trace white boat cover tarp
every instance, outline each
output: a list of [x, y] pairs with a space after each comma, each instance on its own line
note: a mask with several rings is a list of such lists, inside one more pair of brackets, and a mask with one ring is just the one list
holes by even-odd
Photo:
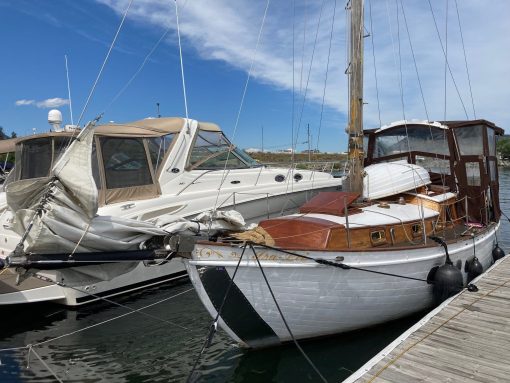
[[382, 198], [408, 191], [413, 190], [419, 187], [427, 185], [431, 183], [428, 171], [424, 168], [418, 165], [410, 164], [405, 160], [398, 161], [379, 163], [367, 166], [364, 170], [365, 174], [363, 181], [363, 198], [370, 199], [375, 199]]

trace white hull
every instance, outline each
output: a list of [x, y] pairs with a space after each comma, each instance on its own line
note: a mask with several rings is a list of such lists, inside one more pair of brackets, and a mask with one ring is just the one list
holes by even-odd
[[[308, 338], [344, 332], [371, 326], [399, 318], [430, 307], [433, 303], [432, 287], [424, 282], [353, 270], [348, 270], [322, 265], [304, 259], [288, 260], [288, 256], [276, 251], [257, 248], [263, 268], [280, 307], [296, 339]], [[245, 303], [236, 305], [236, 316], [258, 316], [260, 332], [266, 334], [259, 338], [253, 334], [247, 334], [240, 323], [233, 320], [230, 313], [222, 313], [220, 326], [243, 346], [255, 347], [292, 340], [287, 330], [251, 251], [247, 249], [234, 280], [234, 289], [247, 299]], [[432, 268], [444, 264], [445, 256], [442, 246], [417, 249], [359, 252], [302, 252], [307, 256], [332, 260], [339, 255], [343, 256], [345, 264], [371, 270], [424, 279]], [[221, 279], [222, 266], [231, 279], [242, 250], [223, 246], [212, 246], [198, 245], [193, 255], [193, 260], [186, 261], [186, 266], [191, 279], [203, 303], [213, 317], [217, 316], [217, 294], [224, 295], [224, 291], [218, 292], [203, 282], [206, 274], [211, 272], [211, 277]], [[492, 255], [495, 239], [494, 229], [476, 237], [476, 255], [486, 270], [492, 263]], [[465, 261], [473, 258], [473, 241], [467, 237], [464, 241], [449, 245], [449, 253], [454, 264], [461, 262], [463, 274]]]
[[[99, 281], [92, 279], [83, 283], [71, 282], [74, 276], [64, 270], [40, 273], [50, 279], [72, 283], [72, 287], [66, 287], [35, 281], [35, 277], [30, 277], [17, 286], [13, 275], [0, 276], [0, 305], [50, 301], [71, 306], [76, 306], [101, 299], [90, 294], [108, 297], [136, 290], [177, 279], [187, 277], [182, 260], [176, 259], [161, 265], [147, 266], [141, 262], [131, 270], [105, 281]], [[265, 192], [262, 199], [260, 194], [239, 194], [234, 201], [232, 193], [229, 194], [230, 198], [225, 200], [222, 209], [234, 208], [238, 209], [249, 222], [270, 216], [279, 215], [282, 210], [287, 211], [292, 210], [303, 203], [318, 191], [334, 189], [334, 186], [324, 187], [312, 190], [302, 190], [307, 185], [303, 182], [300, 189], [286, 194], [274, 195], [267, 198]], [[216, 195], [210, 195], [202, 198], [197, 196], [196, 202], [192, 203], [180, 212], [186, 217], [192, 217], [198, 212], [205, 210], [213, 205]], [[0, 249], [3, 257], [7, 256], [19, 241], [19, 236], [11, 230], [2, 227], [0, 231], [1, 244]], [[3, 216], [4, 221], [10, 212], [5, 210]], [[86, 272], [86, 266], [79, 270]]]

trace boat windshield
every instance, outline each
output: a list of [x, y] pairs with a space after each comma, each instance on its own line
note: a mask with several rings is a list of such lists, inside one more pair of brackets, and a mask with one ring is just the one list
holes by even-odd
[[403, 160], [409, 161], [409, 156], [411, 156], [417, 165], [420, 165], [432, 173], [447, 175], [451, 174], [451, 166], [449, 158], [450, 153], [447, 134], [447, 130], [432, 126], [415, 125], [400, 126], [380, 132], [375, 135], [375, 142], [373, 154], [374, 158], [384, 159], [386, 157], [388, 161]]
[[255, 167], [260, 165], [246, 153], [232, 145], [222, 133], [218, 132], [199, 130], [189, 158], [189, 169], [210, 170], [222, 169], [226, 167], [228, 169], [239, 169]]
[[172, 143], [176, 135], [173, 133], [164, 136], [148, 138], [147, 141], [153, 169], [157, 170], [163, 162], [166, 154]]
[[406, 154], [409, 152], [418, 152], [443, 155], [449, 155], [448, 141], [446, 133], [446, 130], [430, 126], [416, 125], [408, 125], [390, 129], [377, 134], [375, 140], [374, 157], [383, 157], [398, 154]]

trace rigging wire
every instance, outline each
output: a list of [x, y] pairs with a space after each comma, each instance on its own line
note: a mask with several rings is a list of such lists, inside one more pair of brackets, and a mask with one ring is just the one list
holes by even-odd
[[67, 82], [68, 93], [69, 105], [70, 116], [71, 120], [71, 124], [74, 125], [73, 113], [72, 108], [72, 103], [71, 92], [69, 76], [68, 62], [67, 55], [64, 55], [65, 59], [66, 74]]
[[[399, 7], [398, 0], [395, 0], [396, 8], [397, 30], [398, 49], [399, 71], [400, 76], [399, 79], [400, 90], [402, 111], [402, 115], [403, 115], [407, 146], [409, 159], [411, 160], [411, 144], [410, 142], [408, 128], [405, 111], [404, 93], [403, 82], [402, 62], [401, 47], [400, 28]], [[420, 204], [417, 206], [421, 220], [422, 227], [425, 229], [425, 215], [423, 203], [420, 198]], [[412, 169], [413, 182], [414, 186], [415, 193], [418, 194], [418, 187], [416, 179], [416, 173], [414, 169]], [[427, 241], [426, 230], [423, 230], [423, 238], [425, 245]], [[412, 168], [412, 160], [411, 163]]]
[[188, 135], [190, 133], [188, 109], [185, 81], [183, 62], [182, 48], [181, 43], [180, 29], [179, 20], [179, 16], [177, 0], [174, 0], [175, 8], [176, 19], [177, 29], [178, 40], [179, 52], [180, 63], [181, 73], [183, 92], [185, 111], [187, 131]]
[[374, 66], [374, 74], [376, 91], [377, 105], [378, 109], [379, 127], [383, 126], [382, 125], [381, 113], [378, 83], [377, 69], [375, 52], [374, 37], [373, 25], [372, 12], [372, 4], [371, 0], [369, 0], [369, 12], [370, 28], [370, 32], [372, 43], [372, 51]]
[[[259, 30], [256, 44], [252, 59], [251, 60], [250, 66], [244, 87], [235, 123], [232, 136], [232, 143], [235, 139], [236, 135], [242, 110], [249, 83], [252, 73], [254, 64], [258, 51], [262, 34], [265, 24], [267, 14], [270, 4], [270, 0], [267, 0], [263, 16]], [[228, 176], [227, 167], [228, 163], [233, 147], [228, 150], [227, 154], [220, 183], [213, 208], [213, 212], [217, 211], [217, 206], [219, 197], [223, 184]], [[212, 223], [212, 217], [211, 220], [209, 227]]]
[[337, 0], [334, 0], [333, 4], [333, 11], [331, 24], [330, 37], [329, 42], [327, 59], [326, 66], [326, 70], [323, 90], [321, 107], [319, 123], [317, 136], [316, 149], [318, 150], [319, 143], [322, 124], [325, 99], [329, 70], [332, 42], [333, 39], [334, 25], [336, 13]]
[[169, 26], [159, 39], [146, 56], [138, 68], [132, 76], [113, 98], [108, 105], [104, 108], [103, 113], [105, 113], [118, 99], [127, 89], [143, 69], [151, 56], [159, 46], [163, 40], [171, 30]]
[[325, 1], [326, 0], [322, 0], [321, 6], [318, 20], [316, 30], [312, 52], [310, 63], [308, 70], [307, 78], [302, 102], [300, 111], [299, 112], [299, 118], [297, 124], [297, 130], [296, 135], [294, 139], [293, 149], [295, 149], [297, 145], [299, 134], [301, 124], [305, 105], [308, 92], [311, 73], [314, 61], [316, 48], [318, 39], [319, 30], [322, 18]]
[[[445, 26], [445, 57], [444, 78], [444, 116], [443, 120], [446, 121], [447, 111], [447, 79], [448, 57], [448, 18], [449, 0], [446, 0], [446, 5]], [[467, 111], [466, 114], [467, 116]]]
[[430, 121], [429, 115], [426, 103], [422, 85], [417, 64], [417, 62], [414, 51], [410, 33], [404, 8], [403, 1], [401, 0], [400, 1], [402, 12], [405, 26], [409, 41], [410, 49], [412, 54], [414, 65], [419, 86], [421, 96], [427, 121]]
[[91, 99], [95, 91], [97, 85], [102, 75], [104, 69], [109, 59], [111, 53], [119, 35], [124, 23], [133, 0], [130, 1], [124, 13], [121, 21], [111, 44], [110, 45], [109, 49], [94, 83], [88, 96], [86, 102], [84, 106], [77, 122], [77, 126], [79, 126], [85, 113], [87, 109]]
[[469, 66], [468, 68], [467, 56], [464, 41], [461, 23], [460, 17], [457, 0], [455, 0], [455, 4], [457, 16], [459, 27], [461, 40], [463, 51], [466, 70], [467, 75], [470, 94], [473, 111], [473, 115], [475, 120], [477, 118], [476, 115], [474, 99], [472, 89], [470, 77]]
[[[467, 119], [468, 117], [469, 119], [468, 115], [467, 110], [464, 103], [462, 98], [451, 68], [447, 59], [446, 60], [446, 64], [456, 91], [457, 95], [459, 99], [463, 109]], [[431, 12], [439, 42], [441, 46], [443, 53], [444, 56], [447, 57], [440, 34], [436, 19], [435, 14], [433, 10], [432, 5], [430, 0], [428, 0], [429, 6]]]

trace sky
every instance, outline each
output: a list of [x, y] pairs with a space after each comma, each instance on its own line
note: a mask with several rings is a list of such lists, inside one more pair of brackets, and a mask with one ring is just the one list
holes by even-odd
[[[235, 144], [243, 148], [259, 148], [263, 145], [266, 150], [289, 148], [295, 140], [298, 150], [308, 149], [307, 129], [309, 125], [311, 147], [334, 152], [346, 150], [348, 105], [345, 1], [336, 0], [258, 0], [178, 0], [179, 26], [189, 118], [218, 123]], [[48, 131], [47, 112], [54, 107], [62, 111], [64, 123], [71, 123], [65, 61], [67, 55], [70, 81], [73, 122], [83, 124], [103, 113], [101, 121], [127, 122], [157, 115], [157, 102], [162, 116], [185, 116], [175, 5], [174, 0], [131, 0], [102, 0], [0, 0], [0, 125], [7, 131], [23, 135]], [[485, 118], [510, 131], [510, 0], [429, 0], [397, 0], [365, 0], [365, 23], [364, 128], [375, 128], [401, 119], [442, 120]], [[127, 16], [88, 104], [87, 99], [128, 6]]]

